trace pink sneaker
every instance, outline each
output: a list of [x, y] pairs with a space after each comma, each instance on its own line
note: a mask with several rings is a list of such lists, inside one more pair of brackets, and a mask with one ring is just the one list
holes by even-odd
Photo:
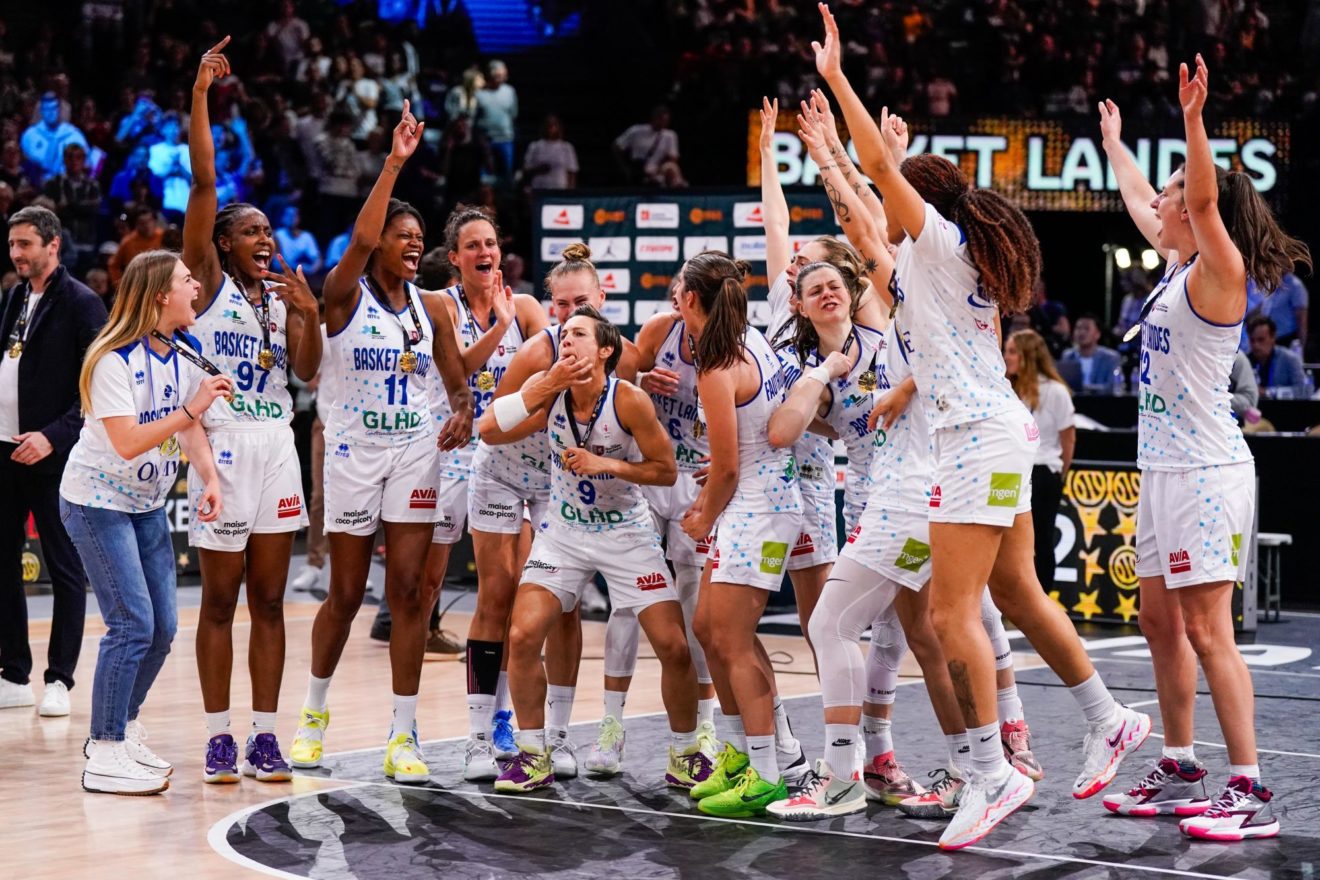
[[896, 760], [894, 752], [890, 751], [882, 755], [874, 757], [864, 768], [863, 778], [867, 799], [890, 806], [897, 806], [906, 799], [924, 794], [926, 790], [913, 780], [902, 768]]

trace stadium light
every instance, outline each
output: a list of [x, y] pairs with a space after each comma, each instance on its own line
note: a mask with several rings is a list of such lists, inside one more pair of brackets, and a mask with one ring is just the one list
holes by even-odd
[[1119, 269], [1126, 270], [1132, 266], [1132, 261], [1130, 251], [1124, 247], [1119, 247], [1114, 250], [1114, 256], [1115, 262]]
[[1160, 260], [1159, 254], [1153, 249], [1147, 248], [1142, 251], [1141, 256], [1141, 263], [1143, 268], [1148, 271], [1152, 271], [1158, 267]]

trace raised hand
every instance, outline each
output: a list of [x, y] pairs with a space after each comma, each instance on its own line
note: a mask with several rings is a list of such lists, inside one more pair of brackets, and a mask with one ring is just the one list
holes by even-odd
[[1122, 120], [1118, 106], [1112, 100], [1106, 99], [1098, 105], [1102, 138], [1102, 143], [1117, 143], [1121, 141]]
[[759, 147], [761, 151], [768, 151], [772, 148], [773, 135], [775, 131], [779, 110], [778, 100], [771, 101], [764, 97], [760, 113], [760, 119], [761, 125], [759, 139]]
[[425, 123], [417, 120], [410, 111], [410, 102], [405, 98], [400, 121], [393, 130], [391, 155], [398, 159], [406, 160], [414, 153], [421, 141]]
[[797, 118], [799, 128], [798, 135], [814, 158], [819, 162], [823, 162], [829, 150], [828, 135], [819, 117], [804, 100], [801, 104], [801, 111]]
[[589, 359], [572, 356], [558, 358], [546, 374], [546, 378], [552, 388], [556, 393], [572, 386], [584, 384], [590, 379], [594, 365]]
[[516, 318], [516, 308], [511, 287], [504, 285], [502, 271], [498, 269], [491, 273], [491, 300], [497, 323], [505, 327], [509, 326]]
[[896, 162], [901, 163], [906, 158], [910, 137], [907, 122], [900, 116], [891, 114], [888, 118], [888, 127], [894, 135], [893, 141], [886, 137], [886, 144], [890, 146]]
[[1189, 78], [1189, 71], [1186, 63], [1180, 64], [1179, 83], [1179, 100], [1185, 115], [1200, 115], [1208, 96], [1208, 70], [1201, 54], [1199, 52], [1196, 56], [1196, 73]]
[[230, 64], [226, 56], [222, 54], [223, 50], [231, 40], [231, 36], [225, 36], [221, 41], [204, 53], [195, 80], [194, 89], [206, 92], [216, 79], [228, 76], [231, 72]]
[[639, 375], [638, 384], [641, 389], [649, 394], [657, 394], [663, 396], [670, 396], [678, 392], [680, 377], [676, 372], [663, 368], [658, 367]]
[[822, 364], [825, 367], [832, 379], [837, 379], [846, 375], [850, 370], [852, 366], [850, 358], [841, 352], [830, 352]]
[[284, 302], [292, 309], [304, 315], [316, 316], [320, 308], [300, 265], [295, 270], [291, 270], [281, 254], [276, 256], [284, 270], [283, 274], [265, 270], [262, 278], [272, 282], [271, 291], [277, 298]]
[[813, 41], [811, 45], [814, 52], [817, 70], [827, 81], [842, 74], [840, 40], [838, 26], [826, 3], [817, 3], [823, 20], [825, 31], [824, 43]]

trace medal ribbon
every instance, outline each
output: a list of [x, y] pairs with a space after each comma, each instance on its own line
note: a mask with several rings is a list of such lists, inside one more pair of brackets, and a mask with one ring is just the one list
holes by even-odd
[[[483, 333], [475, 319], [473, 310], [466, 296], [463, 286], [460, 283], [457, 287], [459, 296], [465, 311], [466, 324], [471, 332], [474, 345]], [[477, 373], [492, 373], [488, 360]], [[493, 308], [488, 318], [489, 324], [493, 326], [496, 321]]]
[[26, 332], [29, 319], [29, 299], [31, 292], [31, 281], [25, 282], [22, 306], [9, 340], [8, 348], [18, 347], [20, 354], [22, 345], [25, 341]]
[[210, 361], [187, 345], [182, 345], [174, 338], [165, 336], [153, 328], [151, 336], [162, 343], [209, 375], [215, 376], [222, 375], [222, 371]]
[[1129, 342], [1140, 334], [1144, 322], [1173, 279], [1185, 269], [1191, 266], [1198, 256], [1199, 252], [1190, 257], [1187, 262], [1179, 266], [1175, 266], [1161, 281], [1148, 297], [1143, 305], [1137, 321], [1124, 335], [1123, 342]]
[[388, 303], [383, 291], [381, 291], [373, 277], [368, 274], [363, 276], [374, 299], [381, 305], [383, 309], [394, 317], [400, 328], [403, 336], [403, 346], [405, 355], [411, 351], [411, 347], [423, 338], [420, 331], [421, 323], [412, 296], [405, 285], [405, 293], [409, 315], [416, 329], [410, 330], [405, 326], [400, 316]]
[[260, 307], [247, 296], [246, 288], [241, 285], [236, 278], [230, 276], [231, 281], [243, 295], [244, 299], [252, 309], [260, 325], [262, 337], [262, 352], [273, 352], [270, 339], [270, 294], [263, 283]]
[[603, 407], [611, 386], [611, 382], [607, 377], [604, 388], [595, 404], [591, 417], [587, 425], [585, 436], [579, 433], [578, 424], [573, 408], [572, 389], [566, 389], [563, 393], [564, 405], [567, 412], [569, 425], [576, 447], [587, 449], [586, 444], [590, 439], [593, 430], [603, 412]]

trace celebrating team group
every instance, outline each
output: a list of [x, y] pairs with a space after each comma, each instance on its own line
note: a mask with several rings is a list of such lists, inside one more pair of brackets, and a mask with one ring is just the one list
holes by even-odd
[[[377, 532], [384, 529], [393, 711], [383, 773], [401, 784], [430, 780], [415, 721], [427, 626], [453, 546], [467, 527], [480, 583], [466, 648], [469, 727], [463, 778], [511, 793], [535, 791], [580, 771], [568, 728], [582, 645], [578, 602], [599, 574], [608, 585], [604, 721], [581, 771], [603, 778], [620, 773], [625, 751], [624, 706], [643, 630], [658, 660], [670, 731], [664, 780], [713, 816], [816, 820], [860, 812], [875, 800], [915, 817], [948, 821], [939, 845], [952, 850], [974, 844], [1031, 798], [1045, 771], [1033, 753], [1001, 610], [1070, 690], [1088, 724], [1072, 796], [1098, 795], [1152, 732], [1152, 718], [1114, 701], [1061, 607], [1044, 593], [1035, 574], [1030, 477], [1041, 432], [1005, 375], [1000, 317], [1026, 309], [1041, 266], [1039, 247], [1026, 216], [995, 191], [973, 188], [954, 162], [908, 152], [907, 124], [883, 109], [875, 121], [841, 72], [839, 31], [826, 5], [815, 58], [856, 146], [856, 166], [841, 142], [826, 94], [803, 100], [797, 122], [848, 242], [826, 236], [794, 249], [770, 140], [780, 108], [764, 103], [760, 144], [771, 325], [749, 326], [745, 263], [707, 250], [675, 269], [670, 303], [629, 341], [600, 314], [605, 295], [585, 244], [571, 245], [545, 279], [551, 308], [503, 286], [498, 229], [490, 215], [459, 205], [447, 220], [443, 247], [461, 280], [441, 292], [415, 286], [426, 230], [421, 212], [390, 195], [424, 128], [405, 105], [387, 159], [318, 302], [301, 271], [278, 260], [269, 220], [251, 204], [218, 205], [207, 89], [230, 70], [222, 42], [204, 55], [194, 88], [189, 143], [194, 177], [179, 254], [149, 251], [128, 265], [107, 326], [88, 348], [80, 386], [87, 419], [62, 481], [62, 518], [86, 566], [109, 630], [100, 644], [83, 786], [90, 791], [146, 795], [167, 789], [171, 765], [148, 748], [137, 716], [174, 636], [174, 566], [162, 506], [183, 450], [204, 587], [196, 651], [207, 723], [206, 782], [282, 781], [323, 761], [332, 680], [364, 595]], [[1280, 827], [1256, 762], [1252, 681], [1234, 644], [1229, 600], [1248, 560], [1241, 545], [1253, 522], [1253, 459], [1231, 414], [1227, 386], [1251, 278], [1265, 291], [1310, 254], [1281, 231], [1246, 175], [1215, 166], [1201, 114], [1209, 75], [1200, 57], [1179, 79], [1188, 161], [1155, 191], [1122, 144], [1118, 107], [1099, 107], [1104, 144], [1131, 218], [1169, 267], [1141, 311], [1138, 536], [1141, 624], [1151, 646], [1164, 733], [1163, 754], [1130, 790], [1102, 798], [1109, 812], [1138, 817], [1176, 815], [1186, 836], [1224, 841], [1277, 835]], [[314, 619], [309, 686], [286, 761], [275, 734], [285, 646], [281, 606], [296, 531], [305, 524], [288, 373], [316, 384], [325, 409], [324, 518], [331, 558], [328, 594]], [[787, 573], [816, 664], [824, 709], [825, 753], [810, 765], [789, 725], [757, 624]], [[912, 648], [949, 753], [928, 790], [901, 769], [890, 719], [901, 657]], [[244, 582], [251, 619], [252, 726], [241, 751], [229, 721], [233, 614]], [[1217, 790], [1193, 751], [1192, 718], [1199, 660], [1228, 745], [1229, 780]], [[834, 441], [847, 447], [842, 550], [836, 535]], [[661, 757], [636, 754], [634, 772], [659, 775]]]

